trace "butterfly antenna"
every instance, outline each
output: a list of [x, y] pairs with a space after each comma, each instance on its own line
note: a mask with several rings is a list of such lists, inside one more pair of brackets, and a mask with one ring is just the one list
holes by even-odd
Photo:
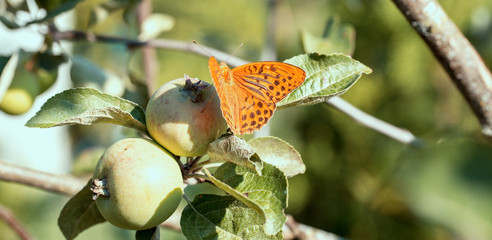
[[230, 58], [235, 55], [238, 50], [243, 46], [243, 43], [241, 43], [233, 52], [226, 60], [225, 62], [227, 63]]
[[[204, 113], [203, 112], [207, 106], [211, 103], [215, 96], [215, 94], [213, 95], [212, 96], [208, 101], [206, 105], [204, 106], [200, 112], [200, 113]], [[208, 86], [210, 87], [213, 85]]]
[[192, 42], [198, 46], [198, 47], [211, 56], [213, 56], [213, 54], [212, 54], [203, 47], [198, 44], [195, 40], [192, 40]]

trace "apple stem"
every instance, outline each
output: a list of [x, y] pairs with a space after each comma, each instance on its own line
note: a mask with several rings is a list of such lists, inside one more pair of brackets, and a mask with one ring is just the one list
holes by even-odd
[[93, 194], [92, 198], [95, 200], [101, 195], [104, 196], [109, 197], [109, 193], [106, 187], [107, 183], [107, 179], [105, 178], [101, 179], [95, 178], [92, 182], [92, 186], [90, 189], [92, 190]]

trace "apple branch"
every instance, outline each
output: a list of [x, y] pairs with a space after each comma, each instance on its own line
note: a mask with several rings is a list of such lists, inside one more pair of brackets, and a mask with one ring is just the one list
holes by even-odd
[[8, 163], [4, 161], [0, 161], [0, 180], [18, 183], [53, 192], [69, 196], [75, 195], [79, 191], [84, 187], [86, 183], [86, 178], [85, 180], [74, 177], [70, 175], [54, 174], [39, 171], [23, 167], [18, 166]]
[[482, 126], [482, 134], [492, 141], [492, 75], [475, 49], [448, 16], [436, 0], [392, 0], [413, 27], [433, 52], [435, 56], [458, 88], [470, 106]]

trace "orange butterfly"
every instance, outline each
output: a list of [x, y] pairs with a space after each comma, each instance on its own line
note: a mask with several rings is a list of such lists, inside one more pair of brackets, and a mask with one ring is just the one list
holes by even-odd
[[240, 135], [247, 134], [259, 129], [267, 123], [276, 108], [276, 104], [304, 82], [306, 75], [304, 71], [300, 68], [286, 63], [269, 61], [252, 63], [239, 66], [231, 70], [225, 62], [218, 63], [214, 57], [210, 57], [209, 62], [209, 70], [218, 93], [222, 113], [233, 133]]

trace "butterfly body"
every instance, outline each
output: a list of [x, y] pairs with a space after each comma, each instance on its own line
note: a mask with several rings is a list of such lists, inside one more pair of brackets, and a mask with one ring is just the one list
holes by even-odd
[[214, 57], [210, 57], [209, 62], [209, 70], [217, 90], [220, 101], [222, 113], [233, 133], [241, 135], [252, 132], [259, 129], [266, 124], [273, 114], [276, 104], [304, 82], [306, 76], [303, 70], [295, 66], [289, 64], [278, 62], [259, 62], [242, 65], [231, 70], [224, 61], [220, 65]]

